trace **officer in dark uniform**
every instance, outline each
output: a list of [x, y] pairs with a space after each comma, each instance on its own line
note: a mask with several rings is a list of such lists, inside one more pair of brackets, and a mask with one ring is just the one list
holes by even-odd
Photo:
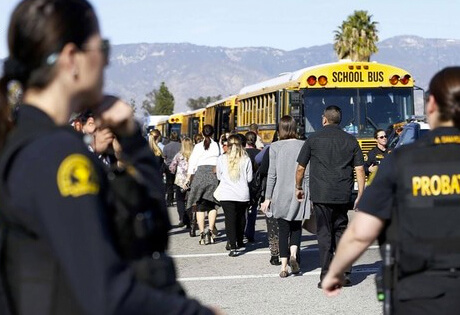
[[374, 133], [374, 137], [377, 142], [376, 146], [367, 153], [364, 165], [365, 174], [368, 176], [375, 173], [382, 160], [385, 158], [388, 153], [387, 147], [387, 137], [386, 132], [382, 129], [377, 129]]
[[373, 182], [365, 191], [362, 199], [358, 205], [359, 211], [343, 236], [328, 273], [322, 283], [323, 289], [327, 295], [337, 295], [343, 282], [343, 271], [352, 264], [383, 231], [386, 244], [384, 248], [393, 248], [394, 272], [388, 276], [384, 273], [384, 279], [393, 279], [389, 282], [392, 293], [384, 299], [390, 298], [392, 310], [396, 314], [458, 314], [460, 306], [460, 134], [460, 67], [450, 67], [442, 70], [432, 78], [429, 88], [429, 98], [426, 108], [427, 117], [432, 131], [416, 142], [396, 150], [386, 158], [381, 165]]
[[[0, 80], [0, 196], [0, 314], [213, 314], [211, 310], [183, 296], [183, 292], [176, 280], [173, 261], [165, 253], [167, 246], [167, 232], [170, 227], [155, 161], [133, 117], [130, 106], [114, 98], [102, 98], [103, 70], [108, 60], [108, 42], [101, 39], [97, 19], [91, 5], [85, 0], [26, 0], [21, 2], [12, 14], [9, 30], [9, 56], [4, 65], [3, 76]], [[109, 128], [119, 139], [123, 152], [122, 157], [127, 169], [107, 171], [95, 155], [89, 151], [80, 134], [67, 125], [72, 111], [82, 111], [89, 108], [94, 110], [102, 128]], [[19, 81], [23, 88], [24, 96], [12, 130], [8, 110], [7, 95], [9, 83], [14, 80]]]

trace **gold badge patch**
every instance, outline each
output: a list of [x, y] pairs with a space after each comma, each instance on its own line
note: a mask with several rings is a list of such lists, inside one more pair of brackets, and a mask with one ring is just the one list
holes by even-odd
[[85, 155], [79, 154], [72, 154], [64, 159], [59, 168], [57, 174], [57, 182], [58, 188], [62, 196], [67, 197], [67, 196], [78, 197], [87, 194], [97, 194], [99, 191], [99, 184], [96, 173], [89, 159]]

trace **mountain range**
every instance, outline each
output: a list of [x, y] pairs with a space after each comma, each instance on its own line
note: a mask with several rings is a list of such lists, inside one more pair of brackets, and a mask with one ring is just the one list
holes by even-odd
[[[289, 72], [313, 65], [337, 61], [332, 43], [289, 51], [267, 47], [255, 47], [233, 48], [202, 46], [189, 43], [139, 43], [131, 44], [113, 45], [109, 64], [105, 76], [106, 81], [105, 88], [107, 92], [119, 95], [128, 101], [134, 100], [139, 109], [147, 93], [158, 88], [163, 80], [175, 99], [175, 113], [188, 110], [186, 103], [188, 98], [194, 98], [220, 95], [224, 97], [238, 93], [242, 87], [275, 77], [284, 72]], [[460, 40], [446, 39], [430, 39], [413, 36], [397, 36], [378, 42], [379, 51], [371, 57], [371, 60], [394, 65], [405, 69], [412, 74], [417, 86], [426, 89], [433, 74], [444, 67], [452, 65], [460, 65]], [[141, 110], [137, 110], [137, 115], [142, 115]]]
[[[289, 51], [267, 47], [256, 47], [234, 48], [201, 46], [188, 43], [160, 43], [152, 44], [142, 43], [136, 44], [114, 45], [109, 66], [106, 75], [106, 90], [120, 95], [128, 100], [133, 99], [139, 107], [147, 92], [158, 88], [163, 80], [175, 98], [175, 112], [187, 111], [186, 102], [188, 98], [193, 98], [219, 95], [226, 96], [238, 93], [242, 87], [277, 76], [281, 73], [292, 71], [317, 64], [332, 62], [337, 60], [332, 43]], [[371, 60], [394, 65], [406, 69], [414, 77], [417, 86], [426, 89], [433, 74], [444, 67], [451, 65], [460, 65], [460, 40], [442, 39], [429, 39], [412, 36], [396, 36], [378, 43], [379, 52], [372, 56]]]

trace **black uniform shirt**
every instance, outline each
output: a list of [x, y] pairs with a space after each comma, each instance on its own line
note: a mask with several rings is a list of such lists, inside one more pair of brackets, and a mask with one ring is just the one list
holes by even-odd
[[[391, 211], [396, 199], [396, 195], [398, 171], [397, 167], [396, 167], [395, 154], [389, 154], [382, 162], [378, 169], [377, 173], [371, 185], [366, 188], [362, 197], [357, 207], [361, 211], [371, 214], [383, 220], [389, 220], [391, 217]], [[444, 127], [435, 129], [428, 133], [413, 144], [410, 144], [395, 150], [405, 149], [406, 151], [411, 150], [412, 146], [416, 146], [419, 141], [432, 143], [436, 137], [454, 135], [459, 136], [459, 130], [455, 128], [447, 128]]]
[[355, 137], [340, 129], [339, 125], [326, 125], [320, 130], [309, 136], [305, 142], [299, 154], [297, 161], [300, 165], [305, 167], [310, 160], [310, 178], [309, 183], [311, 200], [316, 203], [326, 203], [341, 204], [350, 202], [354, 182], [353, 171], [354, 167], [363, 165], [364, 161], [361, 149]]
[[374, 148], [370, 150], [367, 154], [367, 159], [365, 163], [364, 162], [364, 167], [366, 175], [369, 175], [369, 167], [372, 165], [379, 165], [384, 158], [388, 155], [388, 150], [383, 151], [377, 146], [374, 147]]
[[[133, 272], [117, 253], [114, 247], [114, 241], [108, 223], [109, 208], [105, 175], [102, 163], [91, 153], [83, 142], [80, 135], [73, 130], [57, 129], [35, 140], [20, 151], [12, 163], [7, 181], [7, 186], [12, 203], [32, 218], [33, 226], [27, 226], [48, 244], [75, 295], [76, 299], [86, 314], [198, 314], [210, 312], [195, 301], [178, 296], [166, 294], [136, 281]], [[130, 137], [119, 139], [123, 149], [123, 153], [144, 177], [145, 184], [152, 190], [158, 189], [161, 184], [153, 157], [140, 132]], [[39, 130], [55, 126], [53, 121], [43, 112], [33, 106], [21, 105], [18, 115], [18, 126], [34, 127]]]

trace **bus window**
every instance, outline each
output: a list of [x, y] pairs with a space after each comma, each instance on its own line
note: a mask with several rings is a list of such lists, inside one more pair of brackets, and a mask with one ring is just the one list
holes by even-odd
[[356, 89], [306, 89], [304, 92], [304, 111], [305, 131], [307, 135], [321, 127], [321, 116], [325, 108], [331, 105], [335, 105], [341, 108], [342, 112], [342, 118], [341, 127], [347, 132], [356, 136], [367, 137], [372, 137], [375, 129], [388, 129], [390, 125], [408, 119], [413, 113], [410, 104], [412, 104], [412, 89], [398, 88], [384, 89], [378, 88]]
[[174, 131], [176, 132], [178, 136], [181, 136], [181, 124], [170, 124], [169, 132], [167, 136], [169, 139], [170, 134]]

